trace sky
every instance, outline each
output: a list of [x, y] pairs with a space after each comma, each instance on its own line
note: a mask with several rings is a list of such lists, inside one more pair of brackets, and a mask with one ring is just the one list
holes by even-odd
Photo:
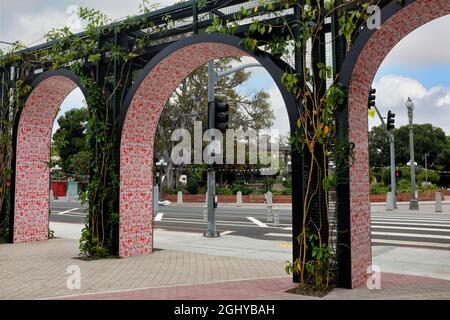
[[[396, 113], [396, 127], [407, 124], [407, 114], [405, 104], [407, 97], [411, 97], [415, 104], [415, 123], [430, 123], [443, 129], [450, 136], [450, 66], [450, 15], [429, 23], [415, 31], [401, 41], [388, 55], [378, 71], [373, 85], [377, 90], [377, 105], [384, 116], [390, 110]], [[53, 27], [64, 27], [73, 17], [73, 6], [87, 6], [101, 10], [113, 19], [119, 19], [139, 12], [139, 6], [143, 0], [90, 0], [64, 0], [60, 1], [40, 0], [26, 0], [20, 1], [0, 0], [0, 40], [9, 42], [20, 40], [27, 45], [32, 45], [43, 42], [43, 35]], [[273, 128], [286, 129], [287, 115], [282, 97], [275, 84], [266, 71], [260, 68], [251, 69], [252, 77], [240, 90], [244, 92], [253, 92], [263, 89], [270, 93], [272, 107], [277, 117]], [[82, 106], [84, 98], [80, 91], [76, 89], [65, 101], [61, 107], [61, 114], [72, 108]], [[170, 0], [149, 0], [148, 3], [159, 3], [161, 8], [180, 1]], [[380, 119], [368, 119], [370, 127], [380, 124]], [[0, 45], [0, 48], [5, 49], [6, 45]]]

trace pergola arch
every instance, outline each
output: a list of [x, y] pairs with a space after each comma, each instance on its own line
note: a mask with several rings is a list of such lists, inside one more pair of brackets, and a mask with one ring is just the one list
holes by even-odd
[[10, 233], [11, 241], [15, 243], [48, 240], [49, 198], [50, 172], [49, 164], [53, 124], [61, 104], [72, 91], [78, 87], [82, 90], [85, 97], [87, 96], [79, 78], [65, 68], [54, 71], [47, 71], [38, 76], [31, 84], [33, 88], [26, 101], [23, 109], [17, 117], [13, 137], [13, 155], [12, 164], [13, 168], [12, 187], [15, 191], [12, 195], [12, 204], [13, 212], [10, 225], [12, 229]]
[[339, 215], [338, 219], [341, 241], [349, 246], [341, 250], [339, 258], [339, 282], [346, 287], [355, 287], [363, 283], [366, 279], [367, 268], [372, 265], [371, 246], [369, 169], [368, 140], [368, 98], [372, 83], [381, 64], [392, 49], [404, 38], [418, 28], [427, 23], [446, 15], [450, 14], [450, 0], [406, 0], [402, 6], [394, 1], [384, 7], [381, 12], [382, 24], [380, 29], [370, 30], [366, 28], [362, 30], [347, 54], [343, 64], [340, 76], [340, 81], [348, 91], [348, 108], [337, 115], [337, 132], [342, 137], [348, 137], [349, 142], [355, 143], [354, 157], [356, 162], [348, 169], [339, 170], [344, 173], [339, 179], [345, 182], [338, 184], [337, 193], [338, 200], [337, 205]]
[[[130, 256], [151, 253], [153, 249], [152, 195], [153, 183], [152, 173], [154, 140], [159, 119], [164, 107], [170, 96], [181, 82], [191, 73], [211, 60], [229, 57], [251, 56], [260, 62], [270, 74], [280, 90], [287, 108], [291, 130], [296, 130], [298, 115], [298, 108], [294, 97], [286, 90], [281, 82], [283, 68], [290, 68], [279, 61], [275, 63], [268, 55], [262, 52], [250, 53], [240, 44], [241, 40], [236, 37], [217, 34], [204, 34], [190, 37], [171, 45], [159, 53], [141, 72], [127, 96], [119, 118], [120, 124], [120, 144], [118, 152], [120, 153], [120, 191], [119, 256]], [[296, 171], [293, 174], [293, 194], [300, 192], [298, 180], [299, 155], [293, 155], [292, 163]], [[300, 208], [299, 196], [293, 196], [295, 211]], [[294, 233], [299, 231], [295, 228]]]

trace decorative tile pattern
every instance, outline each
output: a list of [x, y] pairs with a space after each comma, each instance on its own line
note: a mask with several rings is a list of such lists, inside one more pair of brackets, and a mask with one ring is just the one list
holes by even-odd
[[385, 58], [394, 46], [407, 35], [424, 24], [445, 15], [450, 14], [450, 0], [418, 0], [398, 12], [383, 24], [382, 28], [374, 33], [363, 49], [355, 65], [349, 89], [349, 139], [356, 144], [355, 154], [356, 160], [350, 171], [351, 242], [352, 262], [352, 284], [355, 288], [366, 280], [366, 268], [372, 264], [371, 249], [369, 185], [368, 136], [367, 103], [370, 89], [377, 71]]
[[19, 122], [17, 141], [16, 176], [15, 196], [14, 229], [13, 241], [16, 243], [46, 240], [48, 236], [49, 196], [49, 177], [50, 173], [48, 164], [50, 157], [51, 136], [54, 119], [60, 106], [69, 93], [73, 91], [77, 86], [72, 80], [62, 76], [55, 76], [43, 80], [32, 92], [27, 100]]
[[129, 107], [122, 133], [120, 155], [120, 238], [119, 255], [123, 257], [152, 253], [153, 248], [152, 187], [153, 148], [158, 122], [164, 107], [171, 95], [184, 78], [210, 60], [236, 56], [247, 56], [248, 54], [232, 46], [218, 43], [199, 43], [182, 48], [168, 56], [152, 69], [140, 85]]

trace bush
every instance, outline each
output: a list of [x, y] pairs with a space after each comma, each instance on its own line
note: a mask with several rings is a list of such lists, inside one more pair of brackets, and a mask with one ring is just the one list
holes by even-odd
[[217, 188], [216, 193], [218, 195], [233, 195], [233, 191], [231, 189], [224, 187], [220, 188]]
[[172, 195], [177, 194], [177, 190], [175, 189], [170, 188], [166, 186], [163, 186], [162, 191], [163, 194], [168, 195]]
[[282, 194], [285, 195], [292, 195], [292, 188], [285, 188], [287, 189], [283, 190]]
[[434, 171], [428, 170], [428, 173], [424, 170], [417, 175], [417, 181], [419, 185], [426, 181], [426, 177], [428, 174], [428, 182], [430, 182], [433, 184], [439, 183], [440, 177], [438, 173]]
[[187, 192], [190, 194], [198, 194], [199, 188], [199, 184], [198, 179], [194, 176], [192, 176], [188, 179], [186, 189], [187, 187]]
[[406, 179], [401, 179], [397, 184], [397, 192], [402, 193], [406, 193], [411, 192], [411, 188], [410, 181]]
[[390, 167], [385, 167], [381, 169], [381, 180], [384, 184], [385, 186], [389, 186], [391, 183], [391, 174]]
[[389, 187], [386, 186], [382, 183], [375, 183], [371, 185], [371, 194], [377, 194], [375, 195], [383, 194], [387, 194], [388, 191], [389, 193]]
[[434, 192], [438, 191], [439, 187], [433, 184], [432, 184], [430, 185], [424, 185], [426, 186], [419, 185], [417, 189], [418, 189], [418, 192], [422, 192], [420, 193], [427, 192]]
[[252, 194], [254, 190], [243, 185], [234, 185], [232, 188], [232, 194], [237, 194], [238, 191], [241, 191], [243, 195], [248, 195]]

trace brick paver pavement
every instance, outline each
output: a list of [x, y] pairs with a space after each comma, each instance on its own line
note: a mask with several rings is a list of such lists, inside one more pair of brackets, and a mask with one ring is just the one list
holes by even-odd
[[[78, 256], [78, 241], [63, 239], [56, 239], [51, 241], [29, 244], [0, 244], [0, 299], [40, 299], [51, 298], [74, 299], [152, 299], [167, 300], [175, 299], [188, 300], [222, 299], [231, 300], [260, 299], [315, 299], [285, 292], [294, 287], [291, 278], [284, 273], [283, 262], [265, 261], [230, 257], [210, 256], [204, 254], [167, 250], [156, 250], [155, 254], [123, 259], [108, 259], [88, 261], [80, 260]], [[336, 289], [323, 299], [450, 299], [450, 281], [432, 278], [382, 273], [381, 290], [369, 290], [364, 287], [351, 290]], [[67, 290], [66, 283], [69, 276], [66, 271], [69, 265], [78, 265], [81, 271], [81, 290]]]
[[[205, 284], [182, 285], [115, 292], [111, 292], [86, 295], [80, 295], [69, 297], [61, 297], [62, 299], [79, 300], [87, 299], [92, 300], [209, 300], [281, 300], [314, 299], [318, 298], [286, 293], [286, 290], [295, 287], [290, 276], [282, 276], [280, 277], [250, 280], [230, 281]], [[383, 273], [381, 290], [370, 290], [364, 287], [351, 290], [345, 289], [336, 289], [322, 299], [340, 300], [345, 299], [351, 300], [382, 299], [450, 299], [450, 281], [430, 278], [395, 274]]]
[[[229, 280], [263, 278], [285, 275], [283, 262], [266, 261], [220, 256], [213, 256], [202, 254], [169, 250], [156, 250], [154, 254], [121, 259], [105, 259], [88, 261], [80, 260], [78, 253], [78, 241], [63, 239], [55, 239], [37, 243], [13, 244], [0, 244], [0, 299], [36, 299], [85, 293], [185, 284], [214, 282]], [[81, 272], [81, 290], [67, 290], [66, 282], [70, 275], [66, 273], [70, 265], [78, 265]]]

